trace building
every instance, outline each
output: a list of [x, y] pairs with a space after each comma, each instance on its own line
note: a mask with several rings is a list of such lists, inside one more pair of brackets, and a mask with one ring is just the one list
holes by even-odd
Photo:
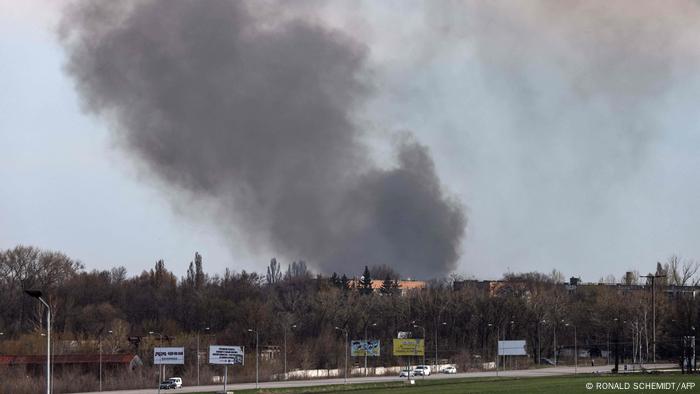
[[[423, 281], [415, 280], [396, 280], [397, 287], [399, 291], [402, 296], [406, 294], [411, 291], [421, 290], [427, 288], [427, 282]], [[384, 281], [375, 279], [371, 281], [371, 285], [373, 292], [379, 292], [383, 285]], [[352, 279], [350, 282], [350, 288], [360, 288], [360, 281], [357, 279]]]
[[[101, 354], [101, 358], [99, 354], [64, 354], [51, 356], [52, 369], [58, 372], [67, 368], [82, 368], [86, 370], [90, 369], [99, 368], [100, 361], [104, 369], [111, 369], [122, 368], [133, 370], [143, 365], [142, 361], [137, 355], [129, 354]], [[40, 374], [45, 370], [46, 362], [46, 355], [0, 355], [0, 367], [19, 368], [24, 368], [25, 372]]]

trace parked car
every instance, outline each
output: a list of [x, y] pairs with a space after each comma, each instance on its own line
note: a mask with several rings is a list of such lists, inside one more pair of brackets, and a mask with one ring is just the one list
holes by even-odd
[[431, 372], [430, 366], [424, 365], [417, 365], [415, 369], [415, 374], [417, 375], [424, 376], [428, 376], [432, 373]]
[[440, 371], [444, 374], [456, 374], [457, 372], [456, 367], [452, 366], [449, 366], [444, 368]]
[[176, 388], [180, 388], [184, 385], [183, 384], [182, 378], [178, 377], [170, 377], [172, 378], [167, 379], [175, 382], [177, 386]]
[[415, 371], [411, 369], [402, 369], [400, 372], [399, 377], [414, 377], [415, 375]]
[[166, 380], [161, 382], [159, 386], [160, 389], [175, 389], [177, 388], [177, 384], [175, 381], [168, 379]]

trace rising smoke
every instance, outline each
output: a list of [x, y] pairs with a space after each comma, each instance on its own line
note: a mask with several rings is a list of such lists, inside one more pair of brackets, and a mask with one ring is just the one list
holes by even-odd
[[450, 272], [455, 268], [466, 223], [462, 206], [444, 193], [427, 149], [406, 133], [396, 145], [397, 165], [387, 170], [372, 164], [362, 131], [353, 119], [355, 111], [373, 94], [366, 70], [367, 48], [346, 35], [305, 19], [281, 20], [257, 19], [251, 9], [256, 3], [209, 1], [82, 2], [65, 9], [61, 32], [62, 41], [68, 53], [67, 72], [73, 77], [86, 109], [109, 121], [118, 142], [170, 188], [175, 201], [185, 195], [215, 204], [217, 214], [211, 219], [228, 235], [234, 227], [251, 242], [266, 244], [270, 253], [305, 259], [323, 271], [357, 272], [364, 265], [389, 264], [406, 275], [430, 277]]

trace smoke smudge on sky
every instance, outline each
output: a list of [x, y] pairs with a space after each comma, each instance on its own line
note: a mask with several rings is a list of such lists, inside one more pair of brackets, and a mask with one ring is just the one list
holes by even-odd
[[119, 143], [141, 161], [159, 181], [169, 186], [174, 202], [184, 197], [204, 200], [216, 207], [212, 219], [226, 234], [244, 234], [249, 241], [292, 259], [305, 259], [322, 271], [355, 272], [365, 265], [389, 264], [405, 275], [428, 277], [446, 274], [455, 269], [466, 224], [464, 208], [444, 192], [427, 149], [408, 133], [396, 144], [397, 164], [389, 169], [374, 165], [362, 131], [354, 120], [355, 111], [373, 95], [374, 88], [366, 70], [367, 46], [340, 32], [302, 18], [260, 21], [249, 8], [256, 3], [215, 0], [204, 2], [78, 2], [66, 8], [60, 34], [68, 55], [67, 72], [73, 77], [87, 109], [109, 121]]

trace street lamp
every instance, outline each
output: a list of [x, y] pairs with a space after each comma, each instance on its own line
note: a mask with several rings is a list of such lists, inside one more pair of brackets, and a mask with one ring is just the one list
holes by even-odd
[[[416, 328], [421, 328], [423, 332], [424, 347], [423, 356], [423, 364], [425, 367], [425, 336], [426, 338], [425, 331], [425, 327], [415, 324], [415, 321], [413, 321], [413, 327]], [[425, 372], [423, 372], [423, 380], [425, 377]]]
[[[364, 363], [364, 368], [365, 376], [369, 375], [368, 374], [367, 367], [367, 347], [365, 348]], [[365, 346], [367, 346], [368, 337], [367, 330], [368, 332], [368, 327], [366, 324], [365, 329], [365, 333], [364, 338], [365, 342]], [[369, 326], [376, 327], [377, 325], [377, 323], [373, 323]]]
[[538, 321], [537, 325], [538, 341], [538, 358], [537, 363], [538, 365], [541, 364], [541, 341], [540, 328], [540, 324], [546, 324], [546, 320], [542, 319], [544, 320]]
[[497, 325], [493, 323], [488, 323], [487, 326], [489, 327], [493, 327], [495, 326], [497, 331], [497, 335], [496, 339], [497, 349], [495, 357], [496, 376], [498, 376], [499, 371], [498, 366], [498, 360], [499, 354], [498, 343], [500, 339], [500, 327]]
[[345, 363], [344, 380], [344, 384], [347, 384], [347, 375], [348, 371], [347, 367], [348, 361], [348, 330], [344, 328], [341, 328], [336, 326], [335, 329], [341, 331], [345, 334]]
[[446, 322], [442, 322], [436, 326], [435, 335], [435, 371], [438, 372], [438, 348], [439, 328], [442, 324], [442, 326], [446, 326], [447, 324]]
[[[102, 356], [103, 352], [102, 343], [102, 336], [100, 333], [98, 338], [99, 348], [99, 390], [101, 393], [102, 389], [102, 374], [103, 376], [102, 369]], [[108, 330], [108, 334], [112, 335], [113, 331], [112, 330]]]
[[574, 330], [574, 343], [575, 363], [575, 375], [577, 372], [577, 355], [578, 357], [577, 348], [577, 342], [576, 327], [574, 324], [570, 323], [565, 323], [565, 327], [572, 326]]
[[[199, 387], [200, 383], [200, 334], [201, 330], [199, 328], [197, 331], [197, 384]], [[211, 327], [205, 327], [204, 330], [209, 332], [210, 328]]]
[[259, 334], [257, 330], [249, 329], [247, 331], [255, 334], [256, 340], [256, 389], [259, 388], [259, 369], [258, 365], [259, 353], [259, 347], [258, 349], [259, 343]]
[[[284, 329], [284, 378], [286, 381], [287, 377], [287, 333], [288, 323], [285, 322]], [[297, 327], [296, 323], [289, 326], [293, 329]]]
[[[163, 366], [162, 364], [158, 366], [159, 372], [158, 389], [158, 393], [160, 393], [160, 384], [162, 380], [162, 370]], [[161, 333], [152, 331], [149, 331], [149, 335], [158, 335], [160, 341], [162, 346], [163, 335]]]
[[38, 290], [25, 290], [26, 294], [38, 300], [46, 307], [47, 311], [47, 374], [46, 393], [49, 394], [51, 393], [51, 360], [50, 356], [51, 342], [51, 309], [49, 305], [42, 296], [42, 292]]
[[[510, 320], [510, 331], [512, 337], [513, 333], [512, 335], [513, 330], [513, 326], [516, 322], [514, 320]], [[506, 357], [507, 357], [505, 353], [503, 356], [503, 369], [505, 372], [506, 366], [506, 361], [507, 361]], [[508, 330], [504, 329], [504, 337], [503, 339], [505, 343], [506, 337], [507, 332], [508, 334]], [[511, 360], [511, 368], [513, 365], [512, 366], [513, 363], [511, 358]], [[503, 352], [506, 353], [506, 351]]]

